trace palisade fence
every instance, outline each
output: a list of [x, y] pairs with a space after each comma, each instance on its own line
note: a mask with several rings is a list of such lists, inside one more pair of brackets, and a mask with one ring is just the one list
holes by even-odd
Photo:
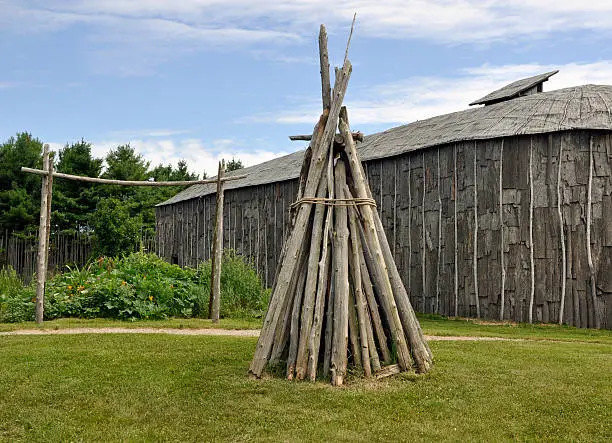
[[[0, 268], [11, 267], [19, 274], [26, 283], [30, 282], [36, 270], [36, 266], [38, 242], [38, 232], [28, 234], [5, 231], [0, 233]], [[91, 259], [93, 248], [92, 236], [86, 233], [72, 232], [51, 234], [49, 244], [48, 274], [53, 275], [63, 270], [67, 266], [83, 266]], [[155, 236], [150, 234], [143, 234], [138, 251], [142, 247], [145, 252], [156, 252]]]

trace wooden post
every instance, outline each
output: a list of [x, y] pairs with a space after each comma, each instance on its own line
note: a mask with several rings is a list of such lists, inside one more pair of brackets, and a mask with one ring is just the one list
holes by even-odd
[[478, 200], [477, 177], [477, 145], [474, 141], [473, 167], [474, 191], [474, 220], [473, 243], [473, 274], [475, 295], [476, 315], [479, 320], [480, 318], [479, 289], [478, 280]]
[[[346, 206], [339, 206], [334, 208], [335, 215], [334, 226], [335, 233], [333, 246], [334, 264], [335, 297], [333, 306], [334, 314], [331, 365], [331, 384], [337, 386], [342, 385], [347, 368], [347, 350], [349, 330], [349, 297], [348, 252], [349, 231], [348, 227], [347, 210]], [[346, 181], [346, 171], [344, 162], [340, 159], [337, 163], [335, 169], [335, 191], [338, 199], [345, 199], [343, 185]]]
[[589, 270], [590, 290], [592, 301], [592, 308], [594, 323], [589, 325], [598, 329], [601, 327], [598, 309], [597, 310], [598, 305], [596, 283], [596, 273], [593, 261], [593, 257], [591, 247], [591, 236], [592, 214], [593, 160], [593, 136], [591, 136], [589, 143], [589, 169], [587, 195], [586, 234], [586, 241], [587, 261]]
[[561, 295], [559, 313], [558, 323], [563, 324], [566, 293], [567, 272], [566, 253], [566, 247], [563, 215], [562, 208], [562, 200], [563, 196], [562, 191], [561, 177], [563, 149], [563, 139], [561, 136], [558, 160], [557, 181], [557, 209], [559, 220], [560, 237], [562, 257]]
[[500, 304], [500, 320], [504, 321], [505, 299], [505, 287], [506, 275], [504, 251], [504, 230], [503, 207], [503, 161], [504, 139], [501, 142], [500, 154], [499, 177], [499, 212], [500, 234], [500, 257], [501, 279]]
[[46, 225], [46, 242], [47, 248], [45, 252], [45, 276], [48, 269], [48, 260], [50, 241], [51, 214], [52, 200], [53, 179], [54, 165], [54, 153], [50, 151], [49, 156], [49, 169], [50, 173], [48, 177], [47, 190], [47, 205], [46, 212], [47, 210]]
[[453, 150], [453, 159], [454, 163], [453, 170], [453, 180], [454, 214], [454, 288], [454, 316], [458, 318], [458, 247], [457, 243], [458, 239], [457, 207], [458, 187], [457, 160], [457, 145], [454, 143]]
[[441, 171], [440, 164], [440, 150], [438, 147], [437, 152], [437, 188], [438, 194], [437, 198], [438, 202], [438, 243], [437, 258], [436, 281], [436, 291], [435, 306], [434, 313], [440, 313], [439, 304], [440, 306], [440, 286], [441, 264], [442, 221], [442, 211], [441, 188], [441, 182], [440, 175]]
[[534, 208], [533, 199], [533, 138], [531, 138], [529, 152], [529, 188], [530, 192], [529, 215], [529, 241], [530, 263], [530, 282], [531, 280], [530, 290], [529, 305], [528, 320], [530, 324], [533, 322], [533, 310], [535, 290], [535, 280], [534, 257], [533, 234], [533, 206]]
[[422, 312], [427, 313], [426, 304], [426, 263], [427, 241], [426, 233], [425, 212], [425, 194], [427, 186], [427, 179], [424, 150], [422, 152], [422, 172], [423, 182], [421, 206], [421, 216], [422, 222], [421, 237], [421, 262], [422, 284], [422, 291], [421, 295], [422, 303]]
[[209, 309], [210, 317], [214, 323], [219, 322], [220, 308], [220, 283], [222, 262], [223, 242], [223, 183], [222, 179], [225, 167], [224, 161], [220, 161], [217, 179], [216, 210], [216, 215], [215, 230], [213, 240], [212, 269], [211, 288], [211, 293], [209, 303]]
[[[40, 222], [39, 223], [39, 237], [37, 261], [37, 276], [36, 299], [36, 311], [35, 315], [36, 323], [40, 325], [43, 321], [44, 307], [44, 293], [46, 277], [46, 258], [48, 245], [47, 244], [48, 239], [47, 230], [47, 220], [49, 209], [48, 199], [49, 177], [52, 175], [48, 174], [43, 176], [41, 190]], [[49, 173], [49, 145], [45, 144], [43, 150], [43, 168], [45, 172]]]

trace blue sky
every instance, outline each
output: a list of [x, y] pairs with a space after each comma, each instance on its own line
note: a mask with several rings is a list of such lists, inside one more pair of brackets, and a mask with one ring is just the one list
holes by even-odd
[[612, 5], [609, 0], [572, 1], [564, 0], [406, 0], [402, 1], [244, 0], [0, 0], [0, 141], [19, 131], [29, 131], [55, 148], [83, 138], [93, 143], [96, 156], [103, 156], [110, 148], [129, 142], [155, 165], [186, 159], [191, 170], [215, 175], [217, 159], [236, 157], [250, 165], [303, 148], [303, 144], [289, 142], [287, 135], [310, 133], [320, 111], [320, 97], [317, 37], [320, 22], [327, 24], [331, 63], [340, 65], [354, 11], [358, 15], [349, 55], [354, 67], [346, 99], [353, 129], [369, 134], [404, 123], [467, 108], [468, 103], [516, 79], [560, 68], [560, 72], [544, 85], [547, 90], [588, 83], [612, 84]]

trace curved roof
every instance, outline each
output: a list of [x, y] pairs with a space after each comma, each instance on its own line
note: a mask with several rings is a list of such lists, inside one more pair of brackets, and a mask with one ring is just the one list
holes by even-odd
[[[462, 141], [547, 133], [576, 129], [597, 130], [612, 130], [612, 85], [584, 85], [525, 96], [483, 107], [469, 109], [410, 123], [368, 136], [357, 146], [362, 161], [394, 156], [438, 145]], [[246, 178], [225, 183], [225, 190], [282, 181], [297, 178], [300, 172], [304, 150], [227, 174], [247, 174]], [[216, 184], [191, 186], [158, 206], [167, 205], [216, 192]]]

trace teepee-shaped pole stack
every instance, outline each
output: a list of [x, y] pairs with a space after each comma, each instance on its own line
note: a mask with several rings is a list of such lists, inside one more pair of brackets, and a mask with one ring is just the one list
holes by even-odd
[[349, 60], [345, 59], [342, 69], [336, 69], [335, 87], [330, 92], [326, 29], [322, 25], [319, 41], [323, 103], [323, 112], [314, 130], [303, 164], [291, 232], [284, 246], [268, 309], [249, 373], [260, 378], [267, 367], [286, 366], [287, 378], [314, 380], [318, 377], [330, 377], [333, 385], [341, 385], [350, 365], [367, 377], [374, 376], [380, 377], [404, 371], [426, 372], [432, 364], [432, 355], [422, 333], [395, 264], [359, 158], [349, 125], [347, 110], [342, 105], [352, 68]]

